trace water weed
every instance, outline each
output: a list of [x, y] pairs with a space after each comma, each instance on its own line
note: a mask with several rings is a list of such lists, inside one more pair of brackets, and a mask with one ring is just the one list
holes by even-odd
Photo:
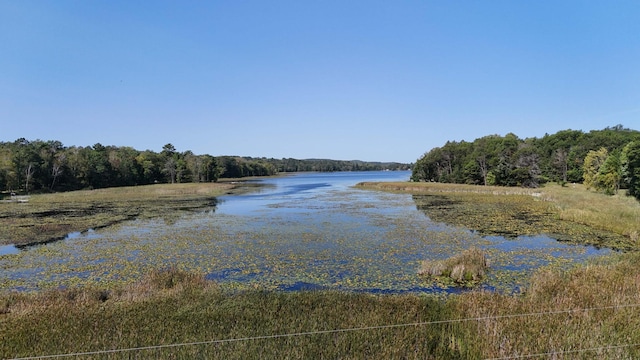
[[79, 232], [108, 227], [129, 220], [144, 218], [164, 217], [169, 219], [181, 211], [186, 211], [215, 206], [218, 202], [215, 197], [232, 191], [236, 186], [232, 184], [204, 183], [191, 183], [187, 184], [162, 184], [92, 190], [75, 191], [63, 193], [31, 195], [29, 203], [0, 203], [0, 244], [15, 244], [19, 246], [49, 242], [64, 239], [70, 233]]

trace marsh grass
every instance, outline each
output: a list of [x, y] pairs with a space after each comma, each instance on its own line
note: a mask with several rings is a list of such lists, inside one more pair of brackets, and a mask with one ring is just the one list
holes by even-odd
[[472, 286], [482, 280], [489, 266], [489, 263], [483, 251], [476, 248], [464, 250], [464, 251], [449, 258], [442, 260], [423, 260], [417, 274], [428, 277], [430, 277], [445, 283], [452, 282], [457, 285]]
[[639, 247], [638, 238], [640, 231], [640, 202], [632, 197], [624, 195], [624, 190], [617, 195], [611, 196], [587, 190], [580, 183], [566, 187], [555, 185], [548, 185], [543, 190], [543, 197], [557, 205], [559, 219], [587, 225], [595, 228], [614, 232], [625, 236], [631, 246]]
[[[533, 276], [530, 286], [523, 296], [507, 296], [485, 292], [469, 293], [455, 300], [462, 317], [491, 317], [478, 322], [468, 329], [470, 335], [482, 339], [480, 346], [483, 357], [495, 358], [511, 356], [515, 354], [543, 354], [584, 349], [599, 349], [560, 355], [547, 355], [552, 358], [592, 359], [596, 358], [619, 359], [634, 359], [640, 357], [640, 348], [630, 345], [640, 343], [640, 271], [637, 265], [640, 260], [638, 252], [622, 255], [565, 272], [543, 268]], [[512, 314], [532, 314], [526, 316], [508, 317]]]
[[0, 244], [26, 245], [53, 241], [63, 238], [71, 232], [78, 232], [110, 226], [130, 219], [172, 216], [178, 211], [191, 210], [216, 205], [215, 197], [233, 191], [236, 185], [227, 183], [190, 183], [186, 184], [164, 184], [77, 191], [61, 193], [32, 195], [28, 203], [0, 203]]
[[624, 250], [639, 249], [638, 234], [640, 234], [640, 202], [631, 197], [621, 194], [610, 196], [586, 190], [582, 185], [571, 185], [566, 187], [550, 184], [538, 189], [515, 188], [454, 184], [397, 182], [387, 183], [366, 182], [358, 184], [359, 188], [398, 192], [407, 192], [413, 194], [418, 208], [426, 213], [432, 220], [466, 227], [477, 231], [483, 235], [500, 235], [508, 237], [543, 233], [548, 234], [559, 240]]
[[[171, 270], [150, 275], [136, 284], [112, 290], [108, 299], [101, 298], [98, 290], [85, 288], [50, 291], [32, 295], [14, 294], [9, 296], [9, 311], [0, 317], [0, 331], [4, 338], [0, 345], [0, 358], [21, 357], [231, 339], [238, 339], [286, 334], [305, 333], [296, 336], [256, 339], [88, 356], [78, 358], [217, 358], [234, 359], [289, 358], [476, 358], [478, 353], [464, 342], [450, 340], [462, 334], [455, 324], [434, 324], [430, 326], [408, 326], [393, 328], [375, 328], [386, 325], [438, 321], [454, 316], [450, 311], [452, 307], [433, 297], [405, 296], [380, 296], [358, 293], [330, 292], [279, 292], [251, 291], [228, 293], [192, 274]], [[327, 330], [362, 328], [375, 327], [367, 330], [327, 333]]]
[[[262, 338], [77, 357], [107, 359], [134, 358], [214, 358], [237, 359], [286, 358], [345, 358], [469, 359], [511, 357], [636, 359], [640, 357], [640, 328], [640, 254], [630, 251], [565, 271], [553, 268], [542, 269], [535, 273], [522, 295], [512, 296], [494, 292], [471, 292], [444, 298], [425, 295], [379, 295], [343, 292], [283, 292], [252, 290], [237, 292], [225, 291], [200, 275], [171, 269], [152, 272], [135, 284], [112, 287], [89, 286], [29, 293], [5, 293], [0, 295], [0, 358], [8, 358], [198, 342], [225, 339]], [[464, 203], [468, 199], [482, 199], [493, 206], [502, 202], [494, 195], [507, 195], [525, 209], [531, 204], [548, 207], [548, 214], [535, 220], [536, 227], [563, 216], [561, 211], [582, 208], [584, 224], [609, 230], [615, 227], [590, 215], [619, 206], [622, 228], [629, 228], [628, 242], [637, 232], [636, 204], [616, 197], [593, 198], [591, 194], [571, 195], [580, 188], [556, 189], [550, 186], [532, 193], [493, 193], [494, 190], [465, 187], [452, 198], [453, 191], [438, 186], [437, 193], [418, 193], [440, 196], [429, 198], [433, 209], [446, 210]], [[513, 209], [506, 202], [492, 216]], [[325, 333], [329, 330], [355, 328], [364, 330]], [[387, 325], [424, 323], [429, 324], [380, 328]], [[506, 192], [531, 191], [527, 189], [497, 189]], [[268, 337], [279, 334], [302, 334], [288, 337]]]
[[[75, 357], [83, 359], [158, 358], [214, 358], [237, 359], [282, 358], [354, 358], [463, 359], [522, 357], [544, 354], [543, 358], [594, 359], [632, 359], [640, 357], [640, 349], [631, 345], [640, 343], [640, 253], [618, 255], [567, 271], [540, 269], [523, 295], [513, 296], [491, 292], [471, 292], [444, 298], [425, 295], [375, 295], [359, 293], [317, 291], [305, 292], [275, 292], [259, 291], [227, 292], [197, 275], [172, 269], [150, 274], [138, 283], [109, 290], [107, 298], [99, 288], [66, 289], [30, 294], [2, 294], [0, 301], [9, 310], [0, 315], [0, 333], [4, 334], [0, 347], [0, 357], [7, 358], [233, 339], [243, 340]], [[381, 328], [379, 326], [425, 323], [425, 324]], [[325, 332], [337, 329], [362, 329], [355, 331]], [[283, 334], [300, 334], [286, 337], [270, 337]]]

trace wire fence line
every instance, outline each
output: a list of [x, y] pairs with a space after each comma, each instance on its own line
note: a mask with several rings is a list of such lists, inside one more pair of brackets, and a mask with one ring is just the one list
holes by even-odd
[[[554, 310], [517, 314], [496, 315], [467, 318], [396, 324], [337, 329], [323, 330], [258, 336], [200, 341], [136, 347], [71, 353], [14, 358], [7, 360], [23, 360], [50, 359], [81, 356], [98, 355], [138, 351], [163, 349], [190, 346], [206, 345], [259, 340], [328, 334], [398, 328], [423, 326], [476, 321], [496, 320], [534, 316], [554, 315], [603, 310], [616, 310], [620, 309], [640, 307], [640, 304], [627, 304], [625, 305], [614, 305], [598, 307], [569, 309], [563, 310]], [[623, 344], [591, 348], [533, 354], [487, 359], [485, 360], [495, 360], [518, 359], [546, 356], [556, 354], [560, 355], [563, 354], [585, 352], [629, 347], [640, 346], [640, 344]]]

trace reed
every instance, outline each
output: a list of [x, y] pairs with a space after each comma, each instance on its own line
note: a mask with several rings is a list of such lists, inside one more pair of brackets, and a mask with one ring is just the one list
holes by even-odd
[[452, 282], [457, 285], [472, 286], [480, 281], [485, 275], [486, 269], [490, 266], [484, 253], [479, 249], [474, 248], [466, 250], [459, 254], [443, 260], [423, 260], [417, 274], [443, 281], [443, 277], [446, 282]]
[[[630, 345], [640, 343], [640, 272], [637, 266], [640, 256], [636, 252], [563, 272], [558, 270], [542, 269], [533, 276], [530, 286], [523, 296], [508, 296], [495, 293], [481, 292], [469, 293], [455, 300], [462, 317], [483, 318], [468, 329], [468, 336], [478, 339], [483, 357], [494, 358], [531, 354], [546, 354], [545, 358], [564, 358], [591, 359], [595, 358], [622, 359], [638, 358], [640, 354], [638, 347]], [[564, 355], [553, 352], [569, 352]], [[510, 316], [517, 313], [523, 316]]]
[[624, 195], [622, 191], [616, 195], [612, 196], [588, 190], [581, 183], [565, 187], [557, 185], [548, 185], [543, 190], [543, 197], [557, 205], [559, 219], [587, 225], [595, 228], [614, 232], [623, 235], [628, 238], [630, 242], [639, 247], [638, 236], [640, 232], [640, 202], [634, 198]]

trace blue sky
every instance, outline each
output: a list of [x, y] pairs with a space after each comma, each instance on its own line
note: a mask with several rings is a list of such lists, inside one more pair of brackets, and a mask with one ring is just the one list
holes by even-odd
[[522, 138], [539, 137], [566, 129], [592, 130], [620, 124], [640, 131], [640, 1], [204, 1], [54, 1], [0, 0], [0, 141], [13, 141], [20, 138], [62, 141], [65, 146], [113, 145], [160, 151], [165, 143], [171, 143], [180, 151], [191, 150], [198, 154], [413, 162], [425, 152], [450, 140], [471, 141], [484, 135], [514, 133]]

